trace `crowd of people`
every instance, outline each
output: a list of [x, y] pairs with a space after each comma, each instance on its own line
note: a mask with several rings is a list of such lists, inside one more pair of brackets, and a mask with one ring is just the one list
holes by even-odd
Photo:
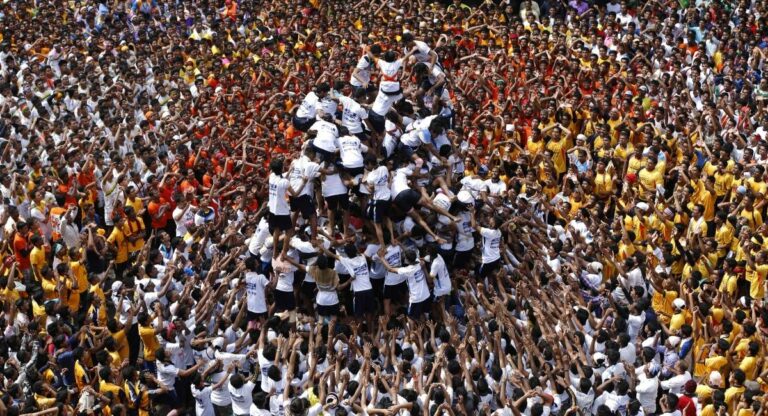
[[768, 3], [764, 0], [566, 0], [451, 2], [392, 0], [329, 1], [147, 0], [3, 1], [0, 5], [0, 331], [0, 415], [230, 416], [261, 415], [765, 416], [768, 412], [766, 277], [768, 273], [768, 174], [768, 77]]

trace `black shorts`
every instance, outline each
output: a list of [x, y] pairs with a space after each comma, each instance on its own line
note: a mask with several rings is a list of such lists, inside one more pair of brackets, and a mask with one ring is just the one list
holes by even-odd
[[410, 303], [408, 309], [408, 317], [413, 318], [419, 319], [423, 314], [429, 313], [431, 308], [431, 296], [425, 300], [421, 302], [415, 303]]
[[356, 177], [355, 176], [364, 174], [365, 169], [361, 166], [362, 167], [347, 168], [349, 167], [343, 167], [343, 171], [352, 177]]
[[341, 195], [336, 195], [325, 197], [326, 202], [328, 209], [334, 211], [345, 210], [349, 210], [349, 196], [346, 194], [339, 194]]
[[445, 250], [441, 248], [438, 248], [438, 252], [444, 260], [447, 265], [453, 265], [453, 261], [454, 251], [453, 249], [449, 250]]
[[334, 305], [316, 305], [316, 311], [318, 315], [325, 316], [334, 316], [339, 314], [340, 307], [338, 303]]
[[384, 295], [384, 299], [395, 300], [399, 300], [403, 298], [407, 294], [408, 290], [407, 282], [405, 281], [395, 285], [384, 285], [384, 289], [383, 291]]
[[452, 265], [456, 268], [466, 268], [467, 264], [471, 261], [472, 257], [472, 250], [464, 251], [460, 251], [456, 250], [454, 254]]
[[322, 156], [322, 161], [329, 162], [333, 161], [334, 159], [335, 153], [319, 147], [312, 143], [312, 147], [315, 151], [317, 154]]
[[305, 194], [297, 197], [291, 197], [289, 202], [291, 211], [296, 212], [300, 212], [303, 218], [307, 219], [315, 215], [316, 208], [314, 202], [309, 195]]
[[362, 291], [353, 293], [353, 308], [355, 317], [362, 317], [363, 315], [373, 313], [375, 308], [375, 298], [373, 289]]
[[384, 222], [384, 219], [388, 217], [391, 206], [391, 200], [374, 200], [369, 203], [367, 211], [367, 218], [377, 224], [380, 224]]
[[372, 110], [369, 110], [368, 116], [368, 120], [370, 121], [371, 126], [375, 132], [380, 134], [385, 132], [385, 121], [386, 119], [384, 115], [380, 115]]
[[297, 270], [294, 272], [294, 276], [293, 285], [294, 289], [300, 289], [303, 284], [304, 280], [306, 276], [306, 272], [301, 270]]
[[312, 125], [313, 125], [316, 120], [313, 118], [308, 118], [294, 116], [292, 121], [295, 128], [303, 132], [307, 132]]
[[384, 283], [385, 279], [383, 278], [371, 278], [370, 281], [373, 288], [374, 294], [375, 297], [380, 300], [383, 298]]
[[275, 302], [275, 312], [291, 311], [296, 308], [296, 304], [295, 297], [293, 292], [284, 292], [276, 289], [273, 293]]
[[399, 193], [395, 198], [394, 202], [401, 211], [406, 214], [419, 205], [418, 203], [421, 198], [421, 194], [417, 191], [412, 189], [408, 189]]
[[301, 296], [308, 299], [314, 299], [317, 286], [315, 282], [311, 282], [303, 281], [301, 284], [300, 289]]
[[248, 311], [246, 311], [247, 315], [246, 317], [248, 322], [256, 320], [259, 320], [263, 318], [265, 319], [267, 316], [267, 312], [259, 313]]
[[482, 279], [492, 275], [494, 273], [499, 269], [501, 263], [501, 259], [498, 259], [490, 263], [484, 263], [480, 265], [478, 272], [478, 278]]
[[282, 231], [286, 231], [292, 228], [293, 226], [290, 215], [276, 215], [270, 212], [268, 220], [269, 228], [270, 232], [274, 232], [274, 230], [278, 229]]

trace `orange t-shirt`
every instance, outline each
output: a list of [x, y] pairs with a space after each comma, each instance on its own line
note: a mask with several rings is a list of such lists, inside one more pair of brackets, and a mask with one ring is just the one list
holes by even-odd
[[23, 271], [29, 270], [31, 268], [31, 264], [30, 260], [29, 253], [26, 253], [26, 255], [22, 254], [22, 251], [28, 250], [28, 245], [27, 241], [21, 234], [17, 232], [14, 238], [13, 244], [14, 254], [19, 265], [19, 269]]
[[160, 218], [156, 218], [161, 206], [167, 203], [167, 202], [164, 198], [160, 197], [158, 202], [151, 201], [148, 205], [147, 210], [151, 216], [151, 228], [156, 229], [164, 228], [167, 224], [169, 218], [171, 214], [171, 209], [166, 209], [165, 213]]

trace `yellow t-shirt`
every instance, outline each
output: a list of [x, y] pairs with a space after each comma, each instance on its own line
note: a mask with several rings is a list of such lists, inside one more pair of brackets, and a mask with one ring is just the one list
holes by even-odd
[[735, 293], [737, 288], [738, 276], [730, 273], [726, 273], [723, 278], [720, 284], [719, 291], [727, 294], [732, 297]]
[[720, 371], [720, 369], [727, 365], [727, 359], [724, 357], [719, 355], [717, 356], [710, 357], [705, 360], [705, 364], [707, 372], [707, 377], [711, 373], [715, 371]]
[[726, 222], [718, 228], [715, 234], [715, 239], [719, 247], [723, 247], [718, 250], [718, 257], [724, 257], [728, 252], [734, 237], [734, 228], [730, 223]]
[[[631, 156], [627, 162], [628, 163], [627, 172], [628, 173], [633, 173], [638, 174], [641, 170], [645, 170], [643, 164], [644, 166], [644, 162], [642, 158], [638, 158], [634, 156]], [[655, 189], [655, 184], [654, 187]]]
[[112, 393], [113, 395], [113, 403], [121, 403], [120, 397], [121, 397], [120, 393], [122, 390], [120, 387], [114, 384], [106, 382], [102, 379], [99, 383], [99, 393], [103, 394]]
[[739, 399], [746, 389], [743, 386], [739, 387], [733, 386], [725, 390], [725, 402], [728, 407], [728, 414], [733, 414], [735, 408], [738, 402], [738, 397]]
[[53, 279], [47, 279], [43, 278], [41, 282], [42, 287], [45, 300], [50, 300], [58, 298], [59, 294], [57, 290], [57, 282]]
[[77, 291], [81, 294], [88, 291], [90, 285], [88, 281], [87, 271], [84, 265], [77, 261], [72, 261], [69, 265], [73, 275], [77, 282], [78, 287]]
[[756, 265], [756, 269], [749, 266], [747, 266], [745, 276], [746, 280], [750, 282], [750, 296], [754, 299], [762, 299], [765, 294], [764, 282], [768, 273], [768, 265], [762, 264], [764, 265]]
[[79, 360], [75, 362], [74, 370], [75, 374], [75, 379], [78, 389], [82, 391], [83, 388], [88, 384], [89, 380], [88, 375], [85, 369], [82, 365]]
[[540, 139], [539, 140], [535, 142], [532, 140], [528, 140], [526, 144], [526, 149], [530, 154], [531, 156], [535, 156], [540, 153], [543, 149], [544, 147], [544, 141]]
[[697, 202], [703, 206], [704, 208], [703, 216], [705, 221], [713, 221], [715, 216], [715, 208], [716, 196], [709, 192], [706, 188], [702, 187], [702, 189], [698, 196]]
[[117, 345], [118, 352], [120, 356], [121, 362], [124, 360], [129, 358], [129, 346], [127, 342], [126, 334], [124, 329], [121, 330], [110, 334], [114, 339]]
[[118, 264], [128, 262], [128, 247], [124, 232], [118, 227], [114, 227], [107, 241], [117, 247], [117, 254], [114, 262]]
[[676, 331], [680, 329], [687, 321], [689, 317], [688, 317], [686, 313], [679, 313], [677, 314], [673, 314], [670, 319], [669, 326], [670, 331]]
[[45, 256], [45, 251], [43, 247], [37, 248], [39, 247], [34, 247], [31, 251], [29, 256], [30, 258], [30, 263], [33, 268], [39, 273], [41, 270], [47, 263]]
[[599, 197], [606, 197], [610, 195], [612, 191], [613, 187], [612, 183], [613, 179], [612, 175], [607, 172], [603, 173], [595, 173], [594, 181], [595, 187], [595, 191]]
[[698, 398], [700, 403], [712, 397], [714, 390], [713, 388], [705, 384], [698, 384], [695, 393]]
[[714, 174], [715, 180], [714, 186], [716, 194], [719, 197], [726, 195], [731, 188], [733, 181], [733, 175], [727, 172], [721, 173], [723, 174], [717, 173]]
[[155, 352], [160, 346], [160, 345], [155, 334], [155, 329], [151, 326], [143, 326], [139, 325], [139, 334], [142, 341], [144, 345], [144, 361], [155, 361]]
[[758, 368], [757, 363], [757, 357], [752, 356], [748, 356], [743, 359], [739, 365], [739, 369], [744, 371], [747, 380], [755, 380], [757, 373]]
[[142, 218], [137, 217], [135, 221], [128, 219], [125, 220], [123, 230], [123, 234], [127, 237], [134, 235], [134, 234], [142, 236], [142, 237], [133, 242], [131, 242], [126, 239], [127, 249], [129, 253], [133, 253], [141, 250], [144, 246], [145, 241], [143, 237], [145, 228], [144, 222]]
[[638, 178], [639, 181], [643, 186], [640, 194], [647, 198], [652, 196], [656, 189], [658, 185], [663, 185], [663, 176], [658, 170], [650, 171], [646, 168], [639, 171]]
[[552, 158], [553, 165], [555, 170], [558, 175], [564, 173], [566, 170], [566, 139], [563, 135], [558, 141], [552, 140], [546, 145], [546, 149], [552, 152], [553, 155]]

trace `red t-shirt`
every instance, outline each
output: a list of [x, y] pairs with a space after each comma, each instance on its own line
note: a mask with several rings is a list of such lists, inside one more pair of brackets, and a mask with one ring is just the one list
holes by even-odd
[[692, 399], [685, 395], [680, 395], [678, 401], [677, 410], [680, 410], [683, 416], [696, 416], [696, 406]]

